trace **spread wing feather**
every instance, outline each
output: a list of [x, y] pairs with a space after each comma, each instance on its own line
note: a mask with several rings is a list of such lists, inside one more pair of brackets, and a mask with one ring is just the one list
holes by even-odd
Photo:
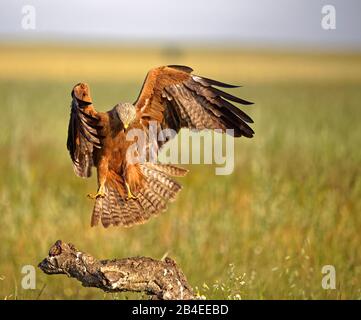
[[[247, 123], [254, 123], [248, 115], [232, 103], [237, 103], [245, 105], [250, 105], [252, 103], [216, 88], [235, 88], [237, 86], [198, 76], [191, 74], [193, 70], [189, 67], [172, 65], [154, 69], [149, 72], [143, 84], [142, 90], [135, 104], [139, 121], [146, 128], [150, 121], [156, 121], [159, 125], [159, 129], [171, 128], [178, 132], [181, 128], [187, 128], [200, 130], [205, 129], [219, 129], [224, 132], [228, 129], [233, 129], [236, 137], [244, 136], [249, 138], [253, 137], [254, 132]], [[160, 147], [164, 142], [159, 142]]]
[[101, 127], [99, 125], [99, 118], [97, 117], [97, 113], [92, 106], [88, 87], [84, 84], [75, 86], [72, 92], [72, 97], [70, 117], [68, 131], [67, 148], [73, 163], [74, 172], [81, 177], [91, 177], [91, 168], [93, 165], [93, 148], [100, 148], [100, 137], [98, 132]]

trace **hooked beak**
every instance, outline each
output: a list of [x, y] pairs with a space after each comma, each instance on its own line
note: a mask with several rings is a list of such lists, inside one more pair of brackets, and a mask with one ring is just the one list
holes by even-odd
[[124, 122], [124, 126], [125, 130], [128, 128], [129, 124], [125, 123]]

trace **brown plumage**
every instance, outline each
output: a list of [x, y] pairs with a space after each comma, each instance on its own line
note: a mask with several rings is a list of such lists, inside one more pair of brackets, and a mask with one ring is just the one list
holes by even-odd
[[[135, 224], [143, 223], [151, 217], [166, 209], [168, 201], [174, 200], [181, 187], [171, 176], [184, 176], [188, 171], [176, 166], [149, 162], [132, 163], [126, 159], [127, 149], [135, 142], [126, 140], [126, 135], [130, 129], [141, 129], [148, 135], [150, 122], [157, 124], [156, 128], [159, 132], [163, 129], [173, 129], [177, 132], [184, 127], [198, 130], [207, 129], [233, 129], [235, 137], [252, 137], [254, 133], [247, 123], [253, 123], [251, 118], [229, 101], [247, 105], [252, 103], [215, 88], [234, 88], [235, 86], [191, 74], [192, 69], [184, 66], [166, 66], [153, 69], [147, 75], [137, 101], [133, 104], [119, 104], [107, 112], [97, 112], [93, 106], [88, 85], [81, 83], [75, 86], [72, 92], [71, 114], [69, 123], [67, 147], [70, 153], [75, 173], [81, 177], [90, 177], [93, 165], [97, 168], [98, 180], [98, 190], [92, 216], [91, 225], [96, 226], [100, 220], [104, 227], [111, 225], [131, 226]], [[155, 142], [160, 147], [168, 140]]]

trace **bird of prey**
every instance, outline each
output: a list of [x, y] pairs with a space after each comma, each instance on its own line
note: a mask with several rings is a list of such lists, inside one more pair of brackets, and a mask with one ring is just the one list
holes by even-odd
[[[100, 221], [105, 228], [111, 225], [128, 227], [145, 222], [151, 217], [165, 210], [169, 201], [174, 200], [182, 186], [171, 177], [186, 176], [186, 169], [170, 164], [162, 164], [153, 161], [133, 162], [127, 160], [127, 150], [134, 142], [125, 138], [130, 129], [142, 130], [149, 135], [149, 123], [156, 122], [158, 132], [164, 129], [172, 129], [178, 132], [182, 128], [189, 128], [194, 130], [211, 129], [218, 129], [224, 132], [228, 129], [233, 129], [235, 137], [252, 137], [254, 132], [247, 123], [253, 123], [252, 119], [231, 102], [247, 105], [252, 103], [225, 92], [217, 88], [234, 88], [235, 86], [192, 74], [192, 69], [186, 66], [170, 65], [155, 68], [148, 72], [139, 95], [135, 103], [119, 103], [108, 112], [97, 112], [93, 106], [88, 85], [84, 83], [77, 84], [71, 92], [72, 100], [67, 145], [73, 164], [75, 174], [83, 178], [90, 177], [93, 166], [97, 168], [98, 188], [97, 193], [89, 196], [95, 199], [91, 222], [91, 226], [97, 225]], [[166, 141], [156, 141], [160, 148]]]

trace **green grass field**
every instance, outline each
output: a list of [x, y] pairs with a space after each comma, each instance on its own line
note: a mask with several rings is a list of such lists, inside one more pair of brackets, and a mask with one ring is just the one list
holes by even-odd
[[[182, 268], [192, 286], [209, 299], [229, 298], [260, 299], [361, 299], [361, 147], [361, 55], [302, 54], [222, 50], [162, 50], [134, 48], [57, 47], [0, 45], [0, 95], [1, 99], [0, 172], [0, 299], [107, 299], [142, 298], [131, 294], [106, 294], [96, 289], [83, 288], [76, 280], [61, 276], [47, 276], [37, 269], [37, 290], [21, 289], [22, 265], [35, 265], [47, 255], [47, 249], [58, 239], [74, 243], [77, 247], [102, 259], [142, 255], [160, 258], [167, 252]], [[256, 103], [252, 106], [242, 108], [254, 118], [255, 139], [239, 139], [236, 144], [236, 165], [232, 176], [215, 176], [213, 166], [193, 165], [189, 175], [179, 181], [185, 186], [176, 202], [171, 204], [167, 212], [143, 225], [129, 229], [115, 228], [89, 228], [92, 203], [85, 195], [96, 190], [95, 177], [84, 181], [74, 175], [65, 144], [66, 139], [71, 87], [79, 81], [90, 83], [95, 106], [103, 112], [120, 101], [134, 101], [147, 70], [154, 66], [171, 63], [191, 65], [198, 74], [224, 81], [239, 83], [245, 86], [233, 92]], [[324, 290], [321, 286], [322, 275], [321, 270], [323, 265], [335, 265], [337, 290]]]

